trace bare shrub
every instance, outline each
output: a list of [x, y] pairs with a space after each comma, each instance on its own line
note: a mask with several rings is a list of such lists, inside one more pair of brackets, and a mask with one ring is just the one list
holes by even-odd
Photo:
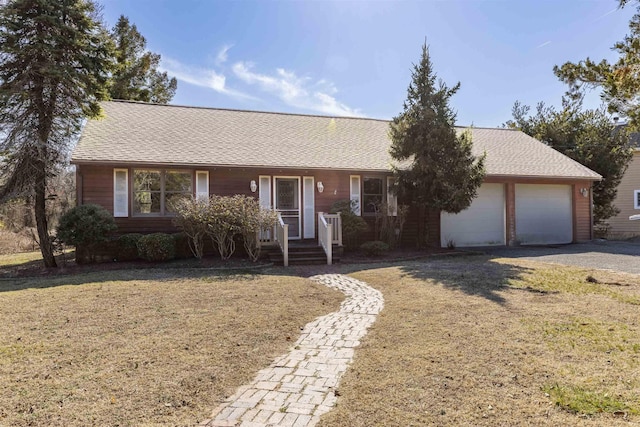
[[194, 256], [198, 259], [203, 258], [204, 246], [204, 239], [208, 232], [209, 200], [200, 200], [193, 198], [180, 198], [171, 206], [177, 215], [172, 222], [188, 236], [189, 247]]
[[259, 244], [259, 233], [263, 230], [267, 230], [271, 229], [275, 226], [277, 219], [277, 213], [261, 207], [257, 199], [250, 197], [244, 197], [238, 200], [241, 204], [242, 213], [238, 218], [240, 221], [240, 234], [242, 235], [244, 248], [253, 263], [259, 259], [261, 251], [261, 247]]
[[15, 232], [5, 229], [0, 229], [0, 254], [10, 254], [37, 250], [37, 243], [33, 240], [31, 236], [24, 232]]

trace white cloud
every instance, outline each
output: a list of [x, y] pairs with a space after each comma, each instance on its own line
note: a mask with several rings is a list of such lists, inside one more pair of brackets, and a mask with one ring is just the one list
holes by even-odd
[[548, 45], [552, 43], [551, 41], [546, 41], [546, 42], [539, 44], [541, 45], [536, 46], [536, 49], [541, 48]]
[[228, 51], [234, 46], [232, 45], [223, 45], [223, 46], [218, 52], [215, 62], [218, 66], [226, 62], [228, 58]]
[[309, 77], [299, 77], [293, 72], [278, 67], [275, 74], [271, 75], [254, 72], [252, 63], [244, 62], [238, 62], [233, 65], [232, 69], [236, 77], [248, 84], [257, 86], [264, 91], [275, 95], [288, 105], [298, 108], [319, 112], [324, 114], [340, 116], [362, 116], [360, 110], [351, 108], [345, 104], [338, 101], [334, 96], [337, 92], [335, 85], [323, 79], [315, 82]]
[[162, 71], [166, 71], [170, 76], [174, 76], [179, 80], [194, 85], [211, 89], [219, 93], [236, 98], [257, 100], [257, 98], [239, 91], [227, 87], [225, 75], [214, 70], [196, 67], [190, 67], [170, 58], [163, 56], [161, 66], [159, 67]]

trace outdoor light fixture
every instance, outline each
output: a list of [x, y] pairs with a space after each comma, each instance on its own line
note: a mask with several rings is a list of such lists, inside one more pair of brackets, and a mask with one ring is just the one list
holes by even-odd
[[584, 198], [588, 197], [589, 191], [587, 188], [581, 188], [580, 191], [580, 192]]
[[257, 190], [257, 185], [255, 180], [251, 180], [250, 184], [250, 188], [251, 192], [255, 193]]
[[317, 188], [319, 193], [322, 193], [324, 190], [324, 186], [322, 182], [320, 181], [318, 181], [317, 184]]

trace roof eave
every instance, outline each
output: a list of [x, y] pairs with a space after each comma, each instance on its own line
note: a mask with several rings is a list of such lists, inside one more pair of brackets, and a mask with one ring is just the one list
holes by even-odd
[[294, 166], [286, 165], [261, 165], [239, 164], [202, 163], [155, 162], [137, 161], [103, 160], [71, 159], [70, 163], [76, 165], [122, 165], [172, 167], [195, 168], [243, 168], [282, 169], [297, 170], [301, 169], [310, 170], [327, 170], [350, 171], [365, 171], [385, 173], [391, 172], [390, 168], [381, 169], [379, 168], [355, 168], [333, 167], [325, 167], [298, 165]]

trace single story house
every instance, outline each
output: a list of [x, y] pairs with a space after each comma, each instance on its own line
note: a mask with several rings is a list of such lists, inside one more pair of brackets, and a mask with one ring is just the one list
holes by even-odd
[[[277, 210], [289, 229], [289, 239], [316, 239], [318, 235], [318, 212], [328, 212], [334, 201], [350, 199], [357, 203], [356, 213], [366, 218], [373, 216], [373, 202], [386, 201], [393, 205], [396, 197], [387, 190], [391, 182], [388, 121], [363, 118], [350, 118], [149, 104], [136, 102], [112, 101], [103, 103], [104, 117], [87, 123], [71, 158], [77, 172], [77, 199], [79, 204], [97, 203], [113, 213], [120, 232], [139, 232], [174, 231], [168, 203], [171, 198], [184, 195], [196, 196], [245, 194], [257, 197], [264, 206]], [[592, 236], [591, 184], [602, 178], [596, 173], [520, 131], [501, 128], [471, 128], [474, 154], [486, 153], [486, 178], [470, 208], [456, 215], [434, 212], [429, 215], [430, 243], [436, 245], [454, 244], [460, 246], [533, 244], [559, 244], [590, 240]], [[418, 215], [410, 210], [402, 240], [407, 243], [415, 243]]]

